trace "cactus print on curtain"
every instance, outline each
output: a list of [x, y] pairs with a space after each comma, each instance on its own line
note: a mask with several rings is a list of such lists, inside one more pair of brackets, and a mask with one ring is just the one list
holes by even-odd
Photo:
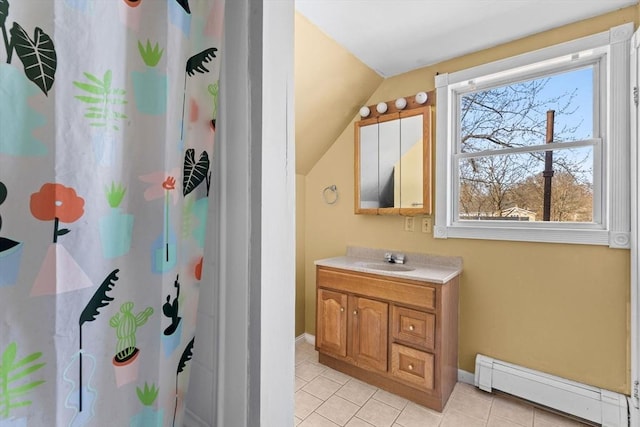
[[0, 275], [0, 427], [45, 426], [122, 426], [161, 427], [182, 425], [192, 356], [199, 350], [194, 339], [196, 316], [188, 307], [196, 305], [201, 282], [218, 100], [224, 0], [0, 0]]

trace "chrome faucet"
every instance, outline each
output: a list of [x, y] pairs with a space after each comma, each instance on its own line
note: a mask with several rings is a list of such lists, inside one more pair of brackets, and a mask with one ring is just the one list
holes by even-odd
[[386, 252], [384, 256], [385, 261], [389, 263], [404, 264], [405, 260], [405, 255], [403, 254], [395, 254], [395, 255], [390, 252]]

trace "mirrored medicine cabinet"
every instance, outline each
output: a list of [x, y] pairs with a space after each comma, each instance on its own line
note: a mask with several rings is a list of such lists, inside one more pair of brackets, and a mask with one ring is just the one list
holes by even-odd
[[[431, 214], [431, 105], [407, 105], [407, 109], [391, 111], [385, 114], [376, 113], [355, 123], [355, 214], [392, 215], [408, 215]], [[375, 111], [375, 105], [370, 111]]]

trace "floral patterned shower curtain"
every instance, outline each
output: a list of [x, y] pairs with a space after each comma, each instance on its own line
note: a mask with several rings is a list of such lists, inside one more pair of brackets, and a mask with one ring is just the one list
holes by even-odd
[[198, 350], [194, 338], [198, 297], [201, 284], [207, 210], [217, 110], [224, 0], [0, 0], [0, 269], [0, 426], [130, 426], [153, 427], [182, 425], [191, 358]]

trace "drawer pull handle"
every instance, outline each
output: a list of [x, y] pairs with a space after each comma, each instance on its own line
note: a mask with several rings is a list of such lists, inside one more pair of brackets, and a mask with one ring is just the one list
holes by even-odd
[[344, 312], [344, 307], [341, 307], [340, 310], [340, 312]]
[[413, 364], [409, 364], [408, 367], [408, 368], [411, 372], [414, 368]]
[[410, 331], [413, 331], [415, 329], [414, 326], [415, 325], [410, 325], [409, 328]]
[[353, 313], [353, 315], [357, 315], [358, 314], [357, 310], [354, 310]]

